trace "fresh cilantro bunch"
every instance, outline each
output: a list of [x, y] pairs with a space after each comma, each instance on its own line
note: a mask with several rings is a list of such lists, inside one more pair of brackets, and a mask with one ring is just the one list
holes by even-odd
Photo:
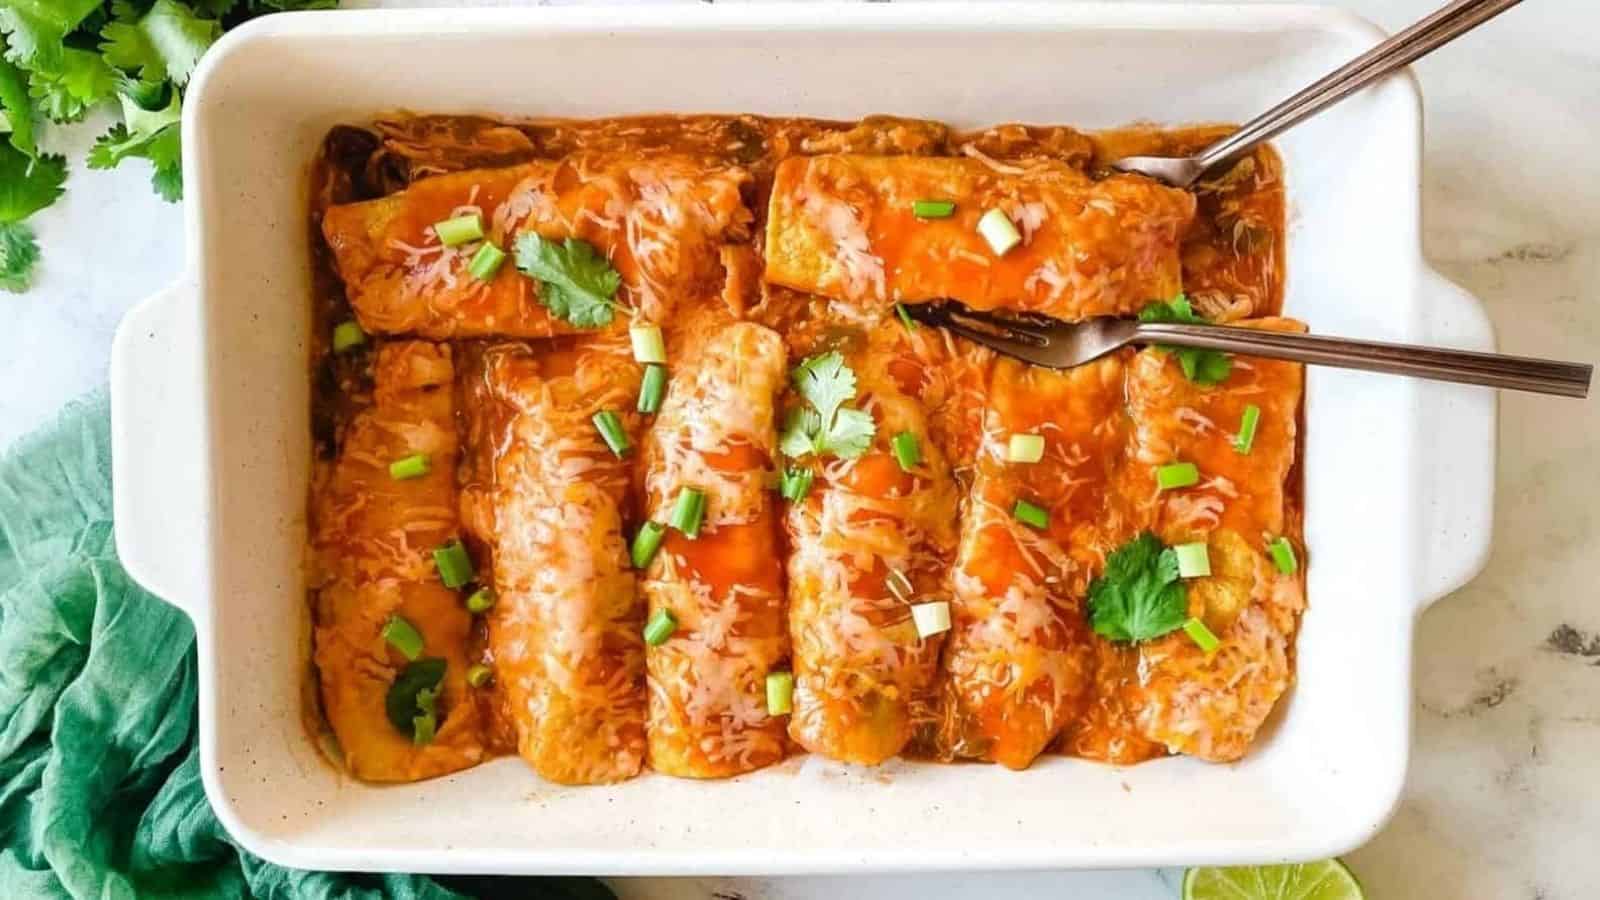
[[[1216, 384], [1226, 380], [1232, 369], [1231, 357], [1220, 351], [1189, 348], [1179, 348], [1162, 345], [1164, 351], [1176, 353], [1183, 372], [1191, 382], [1207, 385]], [[1168, 302], [1155, 301], [1146, 306], [1139, 314], [1140, 321], [1145, 322], [1188, 324], [1199, 324], [1208, 321], [1195, 312], [1184, 294], [1179, 294]]]
[[1113, 641], [1130, 642], [1147, 640], [1164, 635], [1182, 627], [1187, 618], [1187, 592], [1180, 579], [1176, 551], [1163, 545], [1152, 533], [1144, 532], [1108, 555], [1104, 574], [1089, 585], [1088, 604], [1091, 626], [1096, 633]]
[[820, 456], [830, 454], [843, 458], [856, 458], [868, 449], [875, 433], [875, 422], [868, 412], [843, 406], [856, 397], [856, 377], [839, 352], [832, 351], [807, 359], [790, 373], [793, 385], [806, 404], [790, 411], [780, 438], [780, 450], [789, 457], [798, 459], [813, 454]]
[[121, 121], [98, 139], [86, 159], [90, 168], [110, 168], [129, 158], [143, 158], [152, 164], [155, 192], [172, 202], [182, 195], [179, 126], [183, 91], [202, 55], [226, 28], [263, 13], [279, 10], [334, 7], [335, 0], [0, 0], [0, 198], [0, 288], [15, 292], [26, 290], [40, 252], [25, 218], [52, 203], [62, 193], [66, 171], [64, 159], [41, 154], [35, 138], [41, 122], [69, 123], [81, 120], [93, 107], [114, 102], [120, 107]]
[[591, 243], [571, 237], [560, 243], [545, 239], [530, 230], [519, 235], [514, 242], [515, 261], [519, 270], [540, 282], [539, 301], [557, 318], [579, 328], [599, 328], [611, 324], [618, 304], [614, 298], [621, 284], [621, 276]]

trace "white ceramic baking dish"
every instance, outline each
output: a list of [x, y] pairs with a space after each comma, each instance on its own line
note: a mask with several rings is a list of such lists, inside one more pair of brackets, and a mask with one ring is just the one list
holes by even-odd
[[[1176, 758], [1125, 769], [1047, 757], [1029, 770], [897, 763], [866, 771], [805, 759], [721, 783], [648, 776], [615, 787], [567, 788], [542, 783], [514, 757], [423, 784], [376, 788], [343, 777], [320, 756], [301, 725], [310, 636], [300, 565], [308, 462], [306, 167], [328, 127], [390, 109], [586, 116], [658, 111], [796, 114], [844, 118], [882, 111], [970, 125], [1011, 120], [1103, 126], [1245, 119], [1379, 39], [1375, 27], [1328, 8], [1258, 6], [984, 5], [712, 6], [358, 12], [271, 16], [227, 36], [208, 54], [186, 98], [184, 129], [190, 276], [127, 315], [112, 354], [118, 549], [134, 578], [190, 613], [198, 631], [202, 762], [207, 793], [229, 831], [255, 854], [309, 868], [526, 873], [775, 873], [1265, 862], [1323, 857], [1362, 843], [1385, 821], [1401, 789], [1408, 755], [1412, 624], [1419, 611], [1478, 572], [1490, 541], [1496, 402], [1491, 392], [1319, 369], [1308, 375], [1304, 465], [1311, 606], [1299, 642], [1299, 682], [1247, 761], [1225, 767]], [[1415, 84], [1402, 76], [1354, 98], [1281, 139], [1291, 191], [1288, 311], [1322, 332], [1490, 349], [1493, 336], [1479, 304], [1428, 269], [1419, 250], [1420, 104]]]

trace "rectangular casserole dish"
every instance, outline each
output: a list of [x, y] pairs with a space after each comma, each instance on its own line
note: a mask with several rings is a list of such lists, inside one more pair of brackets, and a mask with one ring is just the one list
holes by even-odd
[[[1303, 462], [1310, 603], [1298, 645], [1298, 682], [1245, 762], [1224, 767], [1176, 757], [1125, 769], [1048, 756], [1026, 771], [894, 761], [878, 770], [853, 769], [806, 757], [724, 782], [695, 782], [652, 775], [610, 787], [565, 788], [541, 782], [515, 757], [421, 784], [377, 788], [350, 780], [322, 758], [303, 724], [311, 632], [301, 566], [309, 459], [307, 168], [327, 128], [390, 110], [597, 117], [637, 112], [747, 112], [844, 118], [879, 112], [941, 119], [959, 127], [1018, 120], [1101, 128], [1145, 120], [1170, 124], [1245, 119], [1378, 40], [1377, 29], [1344, 13], [1317, 7], [967, 4], [384, 11], [270, 16], [230, 34], [212, 49], [190, 87], [184, 124], [190, 275], [129, 313], [118, 331], [112, 364], [117, 540], [133, 577], [193, 616], [198, 636], [202, 764], [207, 793], [227, 829], [257, 855], [302, 868], [524, 873], [689, 874], [1136, 866], [1304, 860], [1339, 853], [1365, 841], [1384, 823], [1402, 788], [1409, 743], [1412, 623], [1420, 611], [1479, 571], [1490, 546], [1496, 404], [1492, 392], [1322, 369], [1307, 373]], [[1419, 250], [1420, 98], [1404, 76], [1367, 91], [1282, 138], [1291, 205], [1286, 313], [1325, 333], [1489, 349], [1494, 341], [1481, 306], [1426, 267]]]

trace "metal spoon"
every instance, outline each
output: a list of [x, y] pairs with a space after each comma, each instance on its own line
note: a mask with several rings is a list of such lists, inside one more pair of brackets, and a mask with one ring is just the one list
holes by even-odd
[[1395, 35], [1216, 142], [1192, 156], [1180, 158], [1142, 156], [1128, 157], [1110, 163], [1114, 170], [1144, 174], [1176, 187], [1188, 187], [1210, 169], [1241, 158], [1261, 143], [1369, 85], [1518, 4], [1522, 0], [1457, 0]]

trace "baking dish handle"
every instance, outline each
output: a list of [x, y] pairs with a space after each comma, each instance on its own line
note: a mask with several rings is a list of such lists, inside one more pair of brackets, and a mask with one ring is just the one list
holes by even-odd
[[[1498, 392], [1484, 388], [1418, 381], [1419, 453], [1413, 463], [1423, 502], [1420, 525], [1423, 538], [1418, 576], [1418, 611], [1468, 583], [1486, 566], [1491, 546], [1495, 484]], [[1423, 341], [1435, 345], [1485, 351], [1495, 350], [1494, 330], [1480, 300], [1425, 265], [1419, 291], [1423, 300]]]
[[201, 551], [209, 530], [207, 490], [208, 452], [203, 426], [205, 397], [199, 370], [198, 329], [192, 327], [197, 286], [186, 278], [132, 308], [120, 322], [113, 341], [110, 367], [113, 500], [116, 544], [122, 565], [137, 583], [193, 616], [210, 564]]

